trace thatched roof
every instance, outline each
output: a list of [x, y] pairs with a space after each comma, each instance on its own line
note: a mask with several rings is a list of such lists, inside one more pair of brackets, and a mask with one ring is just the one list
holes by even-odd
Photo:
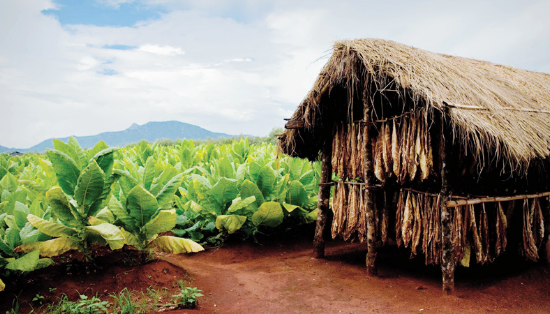
[[348, 94], [361, 93], [366, 85], [369, 94], [382, 94], [389, 89], [399, 94], [400, 99], [405, 99], [413, 108], [420, 107], [434, 111], [441, 111], [446, 106], [451, 106], [448, 118], [454, 128], [456, 138], [478, 153], [489, 150], [496, 153], [501, 159], [514, 166], [526, 166], [535, 158], [547, 158], [550, 154], [550, 74], [532, 72], [486, 62], [434, 53], [390, 41], [375, 39], [342, 40], [335, 43], [332, 56], [317, 79], [312, 89], [291, 118], [304, 122], [304, 129], [287, 129], [280, 139], [280, 145], [284, 152], [291, 155], [311, 158], [319, 152], [322, 141], [320, 135], [329, 125], [323, 113], [329, 106], [341, 106], [346, 104], [330, 102], [330, 95], [338, 88], [347, 90]]

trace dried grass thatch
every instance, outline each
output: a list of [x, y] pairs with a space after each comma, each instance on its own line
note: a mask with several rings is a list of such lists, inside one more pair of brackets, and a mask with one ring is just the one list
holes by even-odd
[[[530, 161], [537, 158], [547, 158], [550, 154], [550, 75], [522, 70], [481, 61], [450, 56], [429, 52], [390, 41], [374, 39], [340, 41], [335, 43], [332, 56], [323, 69], [312, 89], [293, 115], [291, 119], [304, 121], [304, 129], [287, 129], [280, 139], [280, 146], [285, 153], [298, 157], [316, 158], [323, 142], [331, 139], [330, 130], [335, 119], [328, 114], [334, 106], [348, 105], [347, 111], [351, 113], [354, 100], [361, 99], [364, 91], [371, 98], [389, 92], [397, 93], [399, 100], [410, 109], [424, 108], [429, 111], [441, 111], [447, 104], [451, 108], [448, 118], [453, 126], [455, 137], [471, 152], [483, 158], [487, 152], [494, 152], [492, 158], [497, 157], [513, 167], [526, 169]], [[331, 101], [331, 96], [337, 89], [344, 90], [348, 95], [346, 103]]]

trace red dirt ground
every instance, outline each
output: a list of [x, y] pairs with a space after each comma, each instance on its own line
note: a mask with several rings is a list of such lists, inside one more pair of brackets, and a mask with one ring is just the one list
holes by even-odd
[[[410, 260], [394, 249], [386, 249], [379, 253], [379, 277], [373, 278], [366, 277], [364, 265], [365, 249], [363, 245], [332, 241], [327, 243], [327, 259], [316, 260], [312, 258], [312, 232], [307, 236], [298, 236], [282, 239], [262, 241], [263, 245], [247, 242], [231, 241], [222, 247], [191, 255], [158, 254], [160, 261], [136, 267], [127, 267], [112, 265], [97, 273], [84, 277], [49, 275], [45, 269], [19, 296], [23, 307], [38, 291], [50, 301], [55, 301], [55, 296], [66, 292], [72, 300], [77, 296], [76, 291], [90, 295], [103, 295], [119, 291], [125, 287], [139, 291], [149, 286], [174, 288], [178, 279], [188, 279], [205, 294], [196, 310], [177, 310], [169, 313], [402, 313], [550, 313], [550, 269], [547, 265], [519, 262], [514, 258], [485, 266], [473, 266], [469, 269], [459, 268], [456, 275], [456, 293], [452, 296], [443, 296], [441, 292], [440, 274], [437, 268], [424, 266], [421, 259]], [[5, 304], [11, 302], [2, 300], [0, 304], [0, 314], [4, 311]], [[57, 287], [56, 292], [50, 293], [47, 287]], [[0, 294], [0, 298], [7, 298], [7, 294]]]

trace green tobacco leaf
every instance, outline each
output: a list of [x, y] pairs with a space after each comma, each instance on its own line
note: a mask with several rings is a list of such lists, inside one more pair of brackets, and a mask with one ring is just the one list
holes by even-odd
[[149, 192], [139, 185], [136, 185], [130, 192], [127, 198], [127, 207], [130, 216], [138, 222], [138, 226], [142, 227], [148, 222], [155, 213], [159, 207], [156, 198]]
[[299, 209], [300, 207], [299, 206], [286, 203], [284, 203], [282, 204], [285, 209], [288, 213], [291, 213], [298, 208]]
[[101, 224], [108, 222], [106, 221], [101, 219], [93, 216], [89, 216], [88, 219], [88, 224], [92, 226], [100, 225]]
[[40, 250], [35, 250], [33, 251], [28, 253], [23, 256], [8, 263], [5, 267], [6, 269], [23, 271], [27, 271], [27, 272], [35, 270], [37, 266], [40, 254]]
[[239, 192], [236, 180], [224, 178], [221, 178], [212, 188], [208, 193], [222, 208], [229, 202], [236, 198]]
[[189, 239], [185, 239], [171, 236], [161, 236], [156, 239], [149, 244], [148, 247], [155, 247], [164, 252], [172, 253], [176, 254], [185, 253], [191, 253], [203, 251], [204, 249], [201, 245]]
[[240, 165], [239, 165], [237, 169], [236, 175], [236, 179], [240, 182], [244, 181], [246, 178], [248, 168], [248, 164], [244, 163]]
[[28, 252], [34, 250], [39, 250], [41, 256], [46, 257], [52, 257], [60, 255], [70, 250], [77, 249], [78, 247], [76, 240], [69, 238], [57, 238], [42, 242], [36, 242], [22, 245], [19, 247], [22, 252]]
[[198, 181], [199, 184], [203, 185], [209, 189], [213, 188], [209, 180], [205, 177], [195, 174], [191, 174], [190, 177], [194, 180]]
[[248, 166], [248, 171], [249, 175], [253, 182], [257, 182], [259, 174], [259, 173], [262, 168], [257, 162], [250, 162]]
[[46, 197], [52, 209], [53, 214], [58, 218], [64, 221], [70, 221], [76, 219], [80, 219], [80, 215], [77, 211], [73, 211], [70, 205], [69, 200], [66, 195], [60, 187], [53, 187], [46, 193]]
[[163, 187], [172, 179], [177, 175], [180, 173], [172, 166], [171, 165], [167, 165], [164, 170], [158, 178], [156, 182], [156, 184], [152, 184], [150, 191], [153, 195], [159, 195], [160, 192]]
[[318, 210], [319, 209], [316, 209], [312, 211], [305, 216], [306, 223], [312, 223], [316, 221], [317, 220]]
[[161, 189], [156, 198], [160, 207], [164, 209], [168, 209], [172, 207], [171, 206], [173, 199], [175, 193], [181, 185], [183, 178], [183, 174], [180, 173], [168, 181], [165, 186]]
[[8, 208], [8, 204], [10, 203], [9, 201], [5, 201], [0, 203], [0, 213], [5, 214], [11, 214], [13, 213], [13, 209], [11, 213], [9, 213], [7, 209]]
[[258, 187], [262, 193], [264, 197], [264, 198], [268, 198], [272, 193], [275, 185], [276, 185], [276, 179], [274, 171], [268, 166], [263, 166], [258, 175], [257, 184]]
[[28, 223], [26, 216], [31, 213], [30, 212], [29, 208], [24, 204], [16, 201], [15, 204], [14, 213], [15, 221], [20, 230], [21, 229]]
[[220, 177], [231, 178], [235, 178], [235, 171], [233, 168], [231, 161], [226, 156], [218, 160], [218, 174]]
[[78, 169], [81, 169], [85, 166], [81, 166], [79, 156], [74, 147], [62, 141], [57, 139], [53, 139], [54, 149], [57, 151], [67, 155], [73, 160], [78, 167]]
[[181, 164], [184, 169], [188, 169], [192, 165], [193, 157], [193, 149], [182, 145], [179, 152], [179, 156]]
[[58, 223], [47, 221], [31, 214], [27, 216], [28, 221], [36, 228], [45, 234], [54, 237], [71, 237], [77, 235], [77, 230], [63, 225]]
[[58, 183], [65, 193], [71, 196], [75, 194], [74, 193], [78, 178], [80, 174], [80, 170], [74, 160], [68, 155], [62, 152], [55, 150], [47, 150], [47, 155], [52, 164], [58, 180]]
[[113, 169], [112, 173], [119, 176], [120, 177], [126, 179], [131, 187], [132, 188], [136, 185], [140, 184], [139, 183], [136, 178], [134, 178], [130, 172], [125, 170], [117, 169]]
[[0, 291], [6, 290], [5, 289], [5, 284], [0, 278]]
[[138, 165], [128, 158], [126, 157], [123, 158], [123, 163], [127, 170], [135, 180], [139, 180], [137, 179], [140, 178], [140, 175], [138, 171]]
[[[8, 171], [0, 181], [0, 189], [3, 191], [7, 191], [10, 193], [14, 193], [19, 185], [19, 183], [16, 177], [10, 173]], [[3, 196], [1, 200], [5, 201]]]
[[189, 201], [188, 203], [189, 205], [189, 209], [194, 212], [198, 214], [203, 214], [208, 213], [210, 212], [199, 204], [193, 201]]
[[254, 225], [258, 226], [263, 225], [270, 227], [275, 227], [281, 224], [283, 220], [284, 216], [281, 206], [278, 202], [264, 202], [259, 208], [253, 215], [251, 219]]
[[94, 146], [94, 147], [87, 152], [88, 160], [93, 158], [96, 154], [105, 149], [109, 148], [109, 147], [103, 140], [99, 142]]
[[20, 239], [20, 230], [12, 228], [8, 228], [6, 231], [5, 238], [3, 239], [5, 239], [7, 243], [6, 244], [13, 250], [16, 246], [20, 244], [21, 240]]
[[114, 152], [118, 150], [117, 148], [107, 148], [103, 150], [94, 155], [92, 159], [96, 161], [99, 167], [101, 168], [105, 175], [105, 177], [109, 177], [110, 176], [113, 169], [114, 163]]
[[4, 176], [5, 175], [8, 173], [8, 170], [4, 168], [4, 167], [0, 165], [0, 178], [1, 180]]
[[298, 180], [298, 181], [304, 185], [304, 186], [309, 184], [313, 181], [314, 177], [314, 171], [312, 170], [310, 170], [302, 174]]
[[0, 237], [0, 254], [1, 252], [0, 257], [3, 255], [6, 256], [13, 256], [13, 248], [11, 247]]
[[151, 158], [148, 158], [144, 168], [143, 183], [144, 187], [146, 190], [150, 190], [153, 179], [154, 181], [156, 171], [155, 170], [155, 164], [156, 162], [154, 158], [150, 157]]
[[38, 162], [40, 166], [46, 175], [48, 179], [52, 180], [57, 178], [56, 177], [55, 172], [51, 162], [48, 160], [43, 159], [39, 159]]
[[114, 223], [115, 219], [115, 217], [112, 211], [105, 207], [106, 208], [101, 209], [94, 217], [108, 223]]
[[289, 160], [290, 168], [290, 175], [292, 180], [296, 180], [300, 178], [307, 162], [301, 159], [297, 158], [292, 158]]
[[94, 226], [88, 226], [84, 227], [92, 234], [95, 234], [100, 236], [108, 243], [111, 250], [121, 249], [124, 245], [124, 237], [120, 229], [114, 225], [108, 223], [104, 223]]
[[74, 151], [77, 158], [73, 158], [77, 164], [78, 164], [80, 169], [86, 167], [88, 163], [86, 154], [79, 144], [75, 137], [71, 136], [68, 141], [68, 145], [72, 147]]
[[41, 200], [35, 199], [37, 200], [33, 201], [30, 207], [30, 213], [36, 216], [40, 217], [44, 216], [44, 212], [45, 213], [41, 206], [43, 202]]
[[20, 229], [17, 223], [14, 215], [7, 215], [4, 219], [4, 221], [8, 227], [14, 229], [18, 230]]
[[140, 240], [138, 236], [121, 228], [122, 233], [124, 237], [124, 242], [126, 245], [130, 245], [142, 250], [146, 248], [141, 244], [143, 244]]
[[138, 226], [136, 225], [136, 221], [130, 216], [126, 210], [118, 200], [113, 196], [110, 200], [108, 206], [109, 210], [114, 214], [117, 220], [121, 222], [122, 226], [132, 232], [136, 232], [138, 230]]
[[39, 258], [37, 265], [35, 269], [40, 269], [48, 267], [55, 264], [55, 263], [52, 259], [46, 258], [41, 258], [40, 260]]
[[88, 213], [88, 215], [96, 215], [99, 210], [106, 206], [105, 202], [109, 197], [113, 191], [112, 186], [117, 182], [120, 177], [119, 175], [115, 174], [111, 174], [111, 176], [105, 178], [105, 180], [103, 188], [101, 195], [97, 198], [96, 199], [90, 207]]
[[242, 198], [247, 198], [254, 195], [255, 199], [256, 207], [260, 207], [265, 201], [264, 197], [258, 186], [249, 180], [245, 180], [242, 184], [241, 186], [241, 190], [240, 194]]
[[[88, 166], [82, 171], [78, 179], [74, 194], [74, 197], [78, 204], [82, 208], [87, 208], [102, 194], [105, 180], [104, 173], [98, 165], [95, 160], [92, 160]], [[87, 216], [89, 214], [81, 209], [78, 211], [82, 214]]]
[[150, 239], [156, 234], [164, 232], [169, 231], [175, 227], [177, 218], [177, 216], [174, 208], [171, 210], [162, 210], [151, 220], [142, 228], [142, 232], [144, 232], [146, 236], [146, 239]]
[[20, 234], [20, 236], [22, 244], [26, 244], [34, 242], [50, 240], [50, 237], [46, 235], [39, 230], [34, 228], [30, 222], [29, 222], [21, 229]]
[[226, 230], [228, 234], [231, 234], [239, 230], [243, 225], [246, 222], [247, 218], [246, 216], [236, 215], [221, 215], [216, 217], [216, 228], [221, 231]]
[[4, 219], [6, 218], [8, 214], [6, 213], [0, 213], [0, 239], [2, 235], [2, 230], [6, 228], [6, 223], [5, 225]]
[[255, 196], [251, 196], [244, 199], [238, 198], [237, 198], [233, 200], [231, 205], [228, 209], [227, 212], [229, 213], [233, 213], [239, 210], [248, 206], [256, 201], [256, 200]]
[[290, 184], [286, 202], [291, 204], [303, 207], [306, 205], [309, 199], [308, 195], [302, 183], [298, 181], [292, 181]]

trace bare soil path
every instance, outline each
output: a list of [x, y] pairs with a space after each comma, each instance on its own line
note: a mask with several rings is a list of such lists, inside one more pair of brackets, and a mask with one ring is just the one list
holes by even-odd
[[379, 265], [379, 278], [366, 277], [364, 264], [366, 251], [364, 245], [346, 243], [334, 241], [327, 244], [327, 258], [322, 260], [312, 259], [312, 238], [302, 237], [281, 242], [266, 243], [262, 246], [249, 243], [230, 243], [221, 248], [193, 256], [164, 256], [165, 260], [187, 269], [194, 280], [193, 284], [207, 292], [200, 305], [201, 312], [214, 313], [507, 313], [550, 313], [550, 275], [548, 266], [522, 263], [515, 263], [509, 267], [499, 264], [461, 270], [457, 275], [456, 295], [444, 297], [441, 292], [440, 271], [435, 267], [425, 267], [421, 262], [398, 257], [392, 252], [386, 252], [386, 256], [382, 255]]
[[[380, 252], [379, 277], [373, 278], [366, 277], [364, 263], [365, 249], [363, 245], [332, 241], [327, 243], [327, 259], [312, 259], [312, 234], [308, 231], [306, 235], [262, 241], [262, 245], [234, 240], [226, 243], [223, 247], [192, 255], [158, 254], [160, 261], [140, 266], [128, 267], [106, 267], [103, 272], [82, 277], [43, 273], [20, 294], [22, 305], [30, 301], [37, 291], [52, 300], [61, 293], [66, 293], [74, 299], [77, 289], [80, 293], [107, 295], [127, 287], [138, 291], [150, 286], [175, 288], [177, 279], [186, 278], [205, 293], [197, 310], [178, 310], [169, 313], [392, 313], [550, 313], [550, 268], [545, 265], [522, 262], [513, 259], [485, 266], [474, 266], [468, 269], [460, 268], [456, 277], [456, 292], [454, 296], [443, 296], [441, 292], [440, 273], [437, 268], [424, 266], [421, 258], [410, 260], [392, 248]], [[4, 312], [7, 298], [0, 303], [0, 314]], [[56, 292], [48, 293], [48, 287], [57, 287]], [[8, 296], [0, 294], [0, 298]]]

